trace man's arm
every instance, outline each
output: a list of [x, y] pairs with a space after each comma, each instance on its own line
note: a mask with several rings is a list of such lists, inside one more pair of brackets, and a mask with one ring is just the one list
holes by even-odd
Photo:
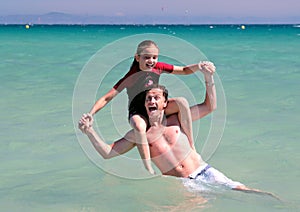
[[84, 114], [84, 116], [80, 119], [79, 124], [78, 126], [81, 131], [86, 134], [99, 154], [105, 159], [108, 159], [125, 153], [132, 149], [135, 145], [134, 138], [134, 134], [132, 130], [127, 133], [124, 137], [116, 141], [109, 145], [104, 142], [98, 135], [91, 125], [89, 124], [93, 122], [93, 118], [92, 116], [88, 114]]
[[215, 67], [213, 63], [209, 62], [204, 62], [200, 64], [199, 65], [200, 71], [204, 74], [206, 89], [206, 95], [205, 100], [204, 102], [191, 107], [191, 112], [193, 122], [194, 121], [199, 119], [210, 113], [216, 109], [217, 105], [216, 92], [213, 75], [215, 71]]

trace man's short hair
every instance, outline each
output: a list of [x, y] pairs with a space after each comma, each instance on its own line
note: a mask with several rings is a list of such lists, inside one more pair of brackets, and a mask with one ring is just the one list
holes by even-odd
[[148, 86], [146, 91], [145, 92], [145, 97], [149, 90], [150, 91], [152, 89], [159, 89], [163, 91], [163, 96], [165, 97], [165, 101], [168, 101], [168, 91], [166, 87], [162, 85], [157, 84], [153, 84], [149, 86]]

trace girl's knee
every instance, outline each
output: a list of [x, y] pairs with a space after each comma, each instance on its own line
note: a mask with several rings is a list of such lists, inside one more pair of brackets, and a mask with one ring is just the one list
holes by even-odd
[[138, 115], [133, 115], [130, 119], [130, 124], [133, 129], [138, 131], [141, 132], [145, 132], [147, 127], [146, 120], [140, 116]]

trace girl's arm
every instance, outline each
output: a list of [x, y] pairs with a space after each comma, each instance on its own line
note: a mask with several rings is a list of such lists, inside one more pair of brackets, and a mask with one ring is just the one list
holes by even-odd
[[184, 75], [193, 74], [195, 72], [200, 70], [201, 64], [203, 62], [198, 63], [200, 64], [194, 64], [186, 66], [175, 66], [174, 65], [172, 74], [180, 75]]
[[110, 102], [119, 92], [114, 88], [112, 88], [112, 89], [108, 91], [105, 95], [100, 98], [99, 98], [90, 111], [89, 114], [93, 115], [103, 108], [106, 104]]

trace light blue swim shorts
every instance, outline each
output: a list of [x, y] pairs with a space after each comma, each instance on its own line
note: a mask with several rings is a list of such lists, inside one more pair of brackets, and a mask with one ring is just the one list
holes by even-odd
[[222, 173], [216, 169], [207, 164], [201, 166], [195, 171], [191, 174], [189, 176], [190, 179], [193, 179], [201, 181], [205, 183], [211, 184], [215, 184], [231, 188], [232, 189], [236, 188], [238, 186], [243, 186], [243, 184], [239, 182], [231, 180]]

